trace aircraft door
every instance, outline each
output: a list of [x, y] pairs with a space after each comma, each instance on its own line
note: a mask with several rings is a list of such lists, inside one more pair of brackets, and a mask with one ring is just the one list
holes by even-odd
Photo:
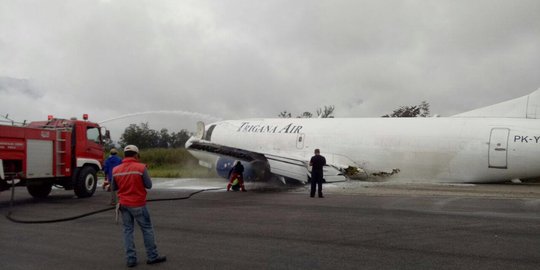
[[305, 135], [304, 133], [299, 133], [297, 137], [296, 144], [297, 149], [303, 149], [304, 145]]
[[507, 151], [508, 145], [509, 129], [503, 128], [495, 128], [491, 130], [491, 135], [489, 145], [489, 152], [488, 156], [489, 162], [489, 167], [494, 168], [507, 169]]

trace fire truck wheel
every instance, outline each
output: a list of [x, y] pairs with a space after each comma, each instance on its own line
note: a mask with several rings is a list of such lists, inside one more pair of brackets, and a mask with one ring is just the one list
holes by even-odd
[[46, 198], [50, 193], [52, 189], [52, 183], [45, 182], [41, 182], [39, 183], [35, 183], [28, 185], [27, 184], [27, 189], [30, 195], [35, 198]]
[[96, 171], [93, 167], [86, 166], [81, 169], [78, 175], [78, 177], [74, 187], [74, 191], [76, 195], [80, 198], [84, 198], [89, 197], [93, 195], [96, 189], [97, 185], [97, 180]]

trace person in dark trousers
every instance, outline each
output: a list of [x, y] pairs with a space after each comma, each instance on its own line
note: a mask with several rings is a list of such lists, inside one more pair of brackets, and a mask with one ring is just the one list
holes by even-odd
[[103, 184], [103, 189], [106, 189], [107, 191], [111, 191], [111, 197], [110, 203], [111, 205], [115, 205], [117, 200], [116, 199], [116, 192], [111, 190], [111, 185], [110, 185], [112, 177], [112, 172], [113, 168], [121, 164], [122, 163], [122, 159], [121, 158], [117, 156], [118, 152], [117, 149], [113, 148], [110, 150], [110, 154], [109, 157], [105, 160], [103, 170], [105, 174], [105, 180]]
[[244, 186], [243, 176], [244, 168], [240, 161], [238, 160], [237, 160], [234, 165], [229, 172], [229, 182], [227, 186], [227, 191], [228, 191], [232, 188], [233, 191], [236, 191], [241, 190], [242, 192], [246, 192], [246, 190]]
[[118, 192], [119, 208], [122, 214], [124, 238], [124, 244], [128, 267], [133, 267], [137, 265], [137, 258], [133, 235], [134, 227], [134, 221], [136, 221], [142, 232], [147, 258], [147, 264], [154, 264], [166, 261], [166, 257], [158, 254], [155, 242], [154, 232], [149, 213], [146, 206], [146, 197], [147, 193], [146, 189], [151, 189], [152, 183], [145, 164], [139, 162], [139, 149], [134, 145], [127, 145], [124, 149], [124, 153], [125, 157], [121, 164], [113, 169], [112, 189]]
[[309, 165], [312, 166], [311, 179], [311, 186], [310, 197], [314, 197], [315, 195], [317, 185], [318, 187], [318, 195], [319, 199], [324, 197], [322, 192], [323, 172], [323, 168], [326, 164], [326, 160], [324, 156], [320, 155], [320, 150], [315, 148], [314, 153], [315, 155], [310, 159]]

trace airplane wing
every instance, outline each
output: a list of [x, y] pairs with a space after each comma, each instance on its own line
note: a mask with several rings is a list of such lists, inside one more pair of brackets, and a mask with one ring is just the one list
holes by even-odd
[[294, 179], [304, 183], [308, 182], [308, 177], [310, 177], [310, 173], [308, 169], [308, 161], [295, 159], [273, 155], [266, 154], [265, 156], [268, 162], [269, 168], [271, 173], [277, 175]]
[[[308, 160], [297, 159], [273, 154], [265, 154], [227, 146], [207, 142], [203, 140], [191, 140], [186, 149], [199, 160], [199, 164], [211, 169], [215, 169], [218, 175], [227, 178], [230, 169], [236, 160], [241, 161], [245, 168], [245, 179], [249, 181], [265, 181], [272, 175], [293, 179], [302, 183], [307, 183], [311, 175]], [[328, 182], [346, 181], [347, 179], [337, 167], [331, 166], [324, 166], [324, 179]]]
[[[295, 159], [268, 154], [264, 156], [267, 158], [271, 173], [277, 175], [286, 177], [294, 179], [304, 183], [306, 183], [311, 176], [311, 173], [309, 165], [309, 161], [304, 160]], [[347, 179], [341, 171], [337, 167], [331, 166], [325, 166], [323, 169], [324, 176], [322, 177], [328, 182], [333, 182], [346, 181]]]

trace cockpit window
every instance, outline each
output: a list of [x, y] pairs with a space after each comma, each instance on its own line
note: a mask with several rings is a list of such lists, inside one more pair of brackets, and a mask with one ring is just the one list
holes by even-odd
[[212, 133], [215, 127], [215, 125], [211, 125], [208, 129], [205, 135], [205, 140], [207, 141], [211, 141], [211, 139]]

